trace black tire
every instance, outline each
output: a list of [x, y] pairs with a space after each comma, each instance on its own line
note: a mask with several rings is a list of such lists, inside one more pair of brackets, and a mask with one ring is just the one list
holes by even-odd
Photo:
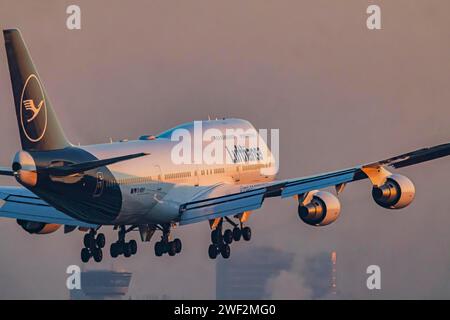
[[156, 257], [157, 255], [158, 257], [163, 255], [163, 244], [159, 241], [157, 243], [156, 241], [154, 248]]
[[221, 246], [220, 251], [221, 254], [224, 259], [228, 259], [230, 256], [231, 250], [229, 245], [227, 244], [225, 244]]
[[168, 251], [169, 256], [173, 256], [177, 253], [177, 249], [176, 244], [174, 241], [172, 241], [168, 243], [168, 248], [167, 253]]
[[251, 239], [252, 233], [250, 227], [246, 227], [242, 229], [242, 235], [245, 241], [250, 241]]
[[103, 255], [102, 250], [100, 248], [96, 248], [92, 253], [94, 260], [94, 261], [98, 263], [102, 261]]
[[174, 241], [176, 249], [176, 252], [177, 254], [181, 252], [182, 248], [182, 243], [180, 239], [176, 238]]
[[112, 258], [117, 258], [119, 254], [118, 248], [118, 244], [116, 243], [112, 243], [110, 247], [110, 254]]
[[130, 239], [129, 244], [131, 248], [131, 254], [134, 255], [137, 253], [137, 242], [135, 240], [131, 240]]
[[211, 244], [208, 249], [208, 254], [210, 259], [216, 259], [218, 252], [216, 245], [212, 244]]
[[89, 249], [85, 248], [84, 247], [81, 251], [81, 259], [83, 263], [87, 263], [89, 260], [91, 256]]
[[131, 247], [129, 243], [124, 243], [126, 242], [122, 243], [122, 245], [123, 255], [127, 258], [131, 256], [132, 255], [131, 251]]
[[97, 236], [96, 241], [97, 246], [100, 248], [104, 248], [106, 243], [106, 239], [104, 234], [103, 233], [99, 233]]
[[91, 237], [90, 233], [86, 233], [84, 236], [83, 241], [83, 245], [84, 243], [85, 248], [90, 248], [91, 246]]
[[211, 242], [214, 244], [219, 244], [221, 241], [221, 234], [219, 229], [216, 229], [211, 232]]
[[229, 229], [228, 229], [224, 232], [223, 239], [226, 244], [231, 244], [233, 240], [233, 232]]
[[242, 236], [242, 232], [240, 228], [239, 227], [235, 227], [232, 232], [233, 232], [233, 240], [236, 241], [240, 241]]
[[116, 248], [118, 255], [120, 255], [124, 253], [124, 242], [122, 242], [118, 241], [117, 243], [116, 241]]

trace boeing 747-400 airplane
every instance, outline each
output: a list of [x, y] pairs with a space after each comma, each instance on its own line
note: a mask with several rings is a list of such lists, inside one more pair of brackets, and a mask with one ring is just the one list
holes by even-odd
[[[155, 136], [143, 136], [136, 140], [84, 146], [75, 146], [68, 141], [52, 107], [19, 30], [3, 30], [22, 149], [15, 156], [10, 168], [0, 168], [0, 175], [13, 176], [22, 187], [0, 187], [0, 216], [16, 219], [21, 228], [32, 234], [46, 234], [54, 232], [63, 225], [65, 234], [77, 229], [85, 232], [81, 260], [86, 263], [91, 258], [98, 262], [102, 261], [105, 236], [99, 232], [100, 227], [113, 226], [118, 232], [118, 240], [110, 244], [111, 257], [122, 255], [128, 258], [137, 252], [136, 240], [126, 241], [126, 234], [133, 230], [139, 230], [142, 241], [149, 242], [155, 232], [162, 232], [161, 238], [154, 246], [156, 256], [167, 254], [174, 256], [182, 250], [182, 241], [171, 237], [171, 227], [206, 221], [211, 229], [211, 242], [208, 253], [213, 260], [219, 255], [227, 259], [230, 255], [230, 244], [241, 239], [251, 240], [251, 229], [246, 225], [251, 212], [261, 207], [265, 199], [270, 197], [293, 198], [298, 202], [298, 216], [304, 222], [313, 226], [325, 226], [335, 221], [340, 213], [340, 203], [337, 197], [347, 183], [368, 178], [372, 185], [372, 197], [377, 204], [388, 209], [399, 209], [407, 206], [413, 201], [415, 190], [413, 183], [405, 176], [388, 172], [389, 166], [396, 169], [450, 155], [450, 143], [418, 150], [380, 161], [313, 176], [276, 181], [276, 159], [263, 141], [256, 148], [250, 147], [245, 138], [256, 131], [248, 121], [237, 119], [225, 119], [186, 123]], [[181, 143], [173, 136], [182, 133], [196, 135], [196, 125], [200, 125], [203, 131], [216, 132], [209, 140], [226, 143], [215, 153], [224, 155], [232, 161], [219, 162], [197, 161], [174, 161], [174, 154], [186, 154], [176, 153]], [[201, 152], [208, 148], [208, 141], [200, 141]], [[335, 187], [336, 194], [321, 190], [328, 187]], [[228, 131], [238, 133], [229, 137]]]

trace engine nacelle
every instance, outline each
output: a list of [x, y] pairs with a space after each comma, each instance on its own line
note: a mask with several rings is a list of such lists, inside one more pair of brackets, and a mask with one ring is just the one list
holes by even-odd
[[329, 224], [335, 221], [339, 217], [341, 208], [340, 203], [337, 197], [330, 193], [325, 191], [313, 191], [313, 195], [311, 200], [306, 204], [300, 204], [298, 208], [298, 214], [301, 220], [306, 223], [313, 226], [324, 226]]
[[402, 175], [394, 174], [389, 176], [384, 184], [378, 187], [374, 186], [372, 190], [372, 196], [375, 202], [382, 207], [390, 209], [398, 209], [403, 208], [407, 206], [413, 201], [415, 194], [415, 189], [414, 185], [411, 180]]
[[31, 234], [47, 234], [52, 233], [56, 231], [60, 228], [61, 225], [57, 224], [51, 224], [40, 222], [31, 221], [23, 220], [18, 219], [17, 222], [24, 230]]
[[24, 151], [19, 151], [15, 156], [13, 162], [12, 168], [17, 181], [23, 185], [31, 187], [36, 186], [38, 177], [36, 166], [35, 162], [33, 158], [28, 152]]

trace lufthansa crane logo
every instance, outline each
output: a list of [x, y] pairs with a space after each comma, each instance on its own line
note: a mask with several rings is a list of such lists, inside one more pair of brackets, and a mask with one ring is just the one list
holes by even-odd
[[36, 75], [32, 74], [26, 80], [21, 94], [20, 113], [21, 126], [24, 134], [29, 141], [34, 142], [39, 142], [45, 134], [47, 126], [47, 112], [45, 99], [42, 87], [40, 82]]
[[27, 121], [28, 123], [32, 121], [36, 118], [40, 111], [42, 107], [44, 100], [41, 100], [38, 106], [36, 107], [33, 99], [31, 99], [23, 101], [23, 105], [25, 108], [27, 110], [32, 112], [32, 114], [31, 118], [27, 119]]

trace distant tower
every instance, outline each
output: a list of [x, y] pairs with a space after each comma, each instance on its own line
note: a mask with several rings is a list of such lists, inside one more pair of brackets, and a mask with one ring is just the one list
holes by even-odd
[[337, 293], [337, 276], [336, 278], [337, 270], [337, 256], [336, 251], [332, 251], [331, 254], [331, 262], [332, 266], [331, 279], [331, 291], [332, 295], [336, 295]]

